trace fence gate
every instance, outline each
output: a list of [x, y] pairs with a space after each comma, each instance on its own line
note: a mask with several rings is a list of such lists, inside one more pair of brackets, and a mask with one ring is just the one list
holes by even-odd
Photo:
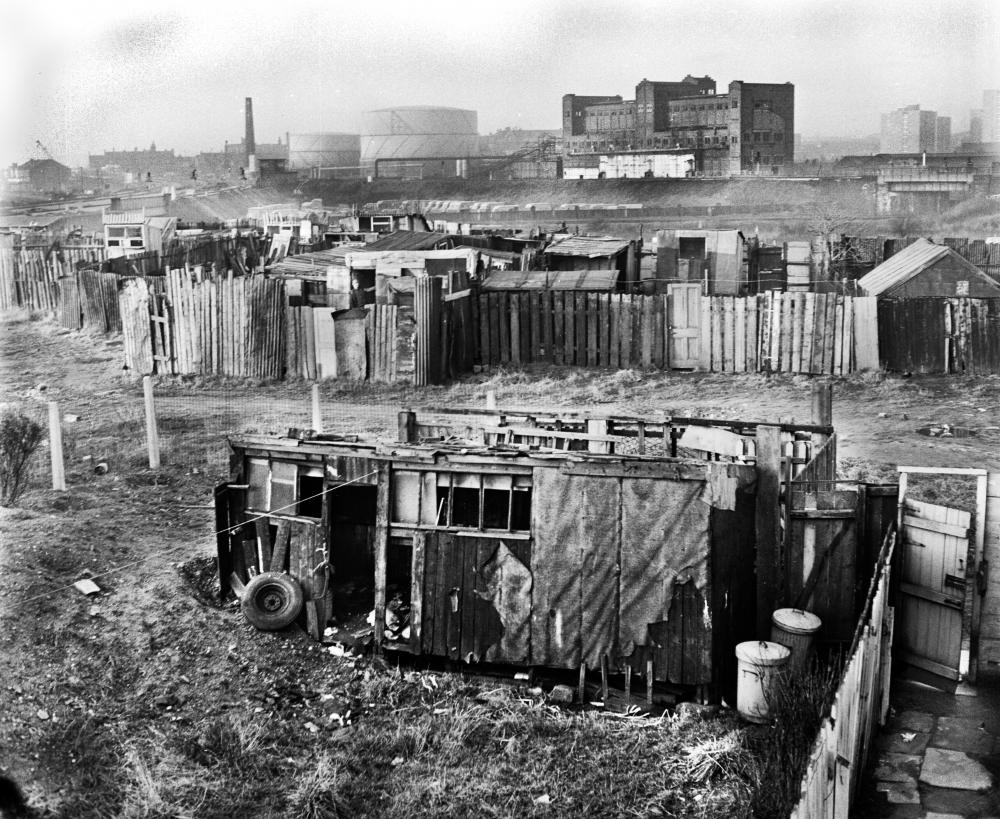
[[966, 562], [968, 554], [971, 516], [968, 512], [904, 498], [901, 513], [902, 550], [901, 605], [897, 626], [899, 659], [915, 667], [950, 680], [958, 680], [961, 655], [963, 607], [966, 595]]
[[698, 367], [701, 314], [701, 306], [702, 284], [672, 284], [667, 287], [669, 310], [669, 366], [673, 369], [694, 369]]

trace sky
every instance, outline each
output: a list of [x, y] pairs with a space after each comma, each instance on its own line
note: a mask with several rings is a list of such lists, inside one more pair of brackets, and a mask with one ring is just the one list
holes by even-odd
[[507, 0], [503, 3], [380, 0], [376, 3], [222, 1], [164, 3], [50, 0], [42, 4], [0, 0], [0, 112], [0, 165], [40, 156], [37, 139], [63, 164], [84, 165], [88, 153], [155, 145], [189, 155], [242, 138], [244, 97], [253, 97], [257, 142], [273, 142], [287, 133], [360, 132], [362, 111], [404, 105], [442, 105], [477, 110], [480, 134], [506, 127], [560, 128], [562, 94], [619, 94], [630, 100], [640, 80], [680, 80], [687, 74], [714, 77], [721, 93], [731, 80], [795, 83], [795, 131], [807, 137], [877, 134], [880, 113], [913, 103], [953, 118], [953, 133], [968, 128], [969, 109], [982, 107], [982, 90], [1000, 87], [1000, 2], [989, 0], [717, 0], [708, 3], [583, 0]]

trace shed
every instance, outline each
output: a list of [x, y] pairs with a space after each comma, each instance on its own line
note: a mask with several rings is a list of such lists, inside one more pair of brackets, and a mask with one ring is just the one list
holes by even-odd
[[606, 237], [567, 235], [553, 240], [542, 252], [545, 265], [549, 270], [616, 270], [621, 273], [625, 282], [629, 283], [637, 281], [639, 245], [635, 242], [615, 237]]
[[1000, 284], [948, 246], [934, 243], [926, 239], [918, 239], [873, 269], [858, 281], [859, 287], [869, 296], [905, 298], [947, 298], [951, 297], [1000, 298]]
[[216, 488], [217, 542], [222, 596], [239, 589], [260, 568], [289, 572], [306, 591], [305, 623], [315, 638], [321, 635], [336, 595], [367, 588], [366, 606], [374, 606], [377, 641], [384, 649], [461, 661], [555, 668], [632, 668], [645, 673], [651, 660], [655, 679], [687, 686], [735, 686], [734, 646], [753, 634], [755, 614], [754, 582], [756, 468], [751, 465], [676, 458], [486, 445], [473, 440], [380, 444], [294, 436], [234, 437], [231, 481]]
[[742, 232], [737, 230], [682, 230], [657, 230], [654, 240], [657, 254], [656, 277], [657, 287], [665, 292], [665, 285], [680, 282], [706, 282], [706, 295], [738, 295], [744, 292], [747, 285], [747, 272], [744, 249], [745, 241]]

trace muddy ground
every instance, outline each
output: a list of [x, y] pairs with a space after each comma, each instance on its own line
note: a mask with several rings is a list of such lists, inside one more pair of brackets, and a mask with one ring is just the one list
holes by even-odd
[[[19, 779], [36, 808], [57, 816], [163, 816], [546, 815], [616, 812], [644, 815], [734, 816], [749, 786], [732, 747], [739, 730], [734, 720], [718, 720], [695, 736], [713, 750], [696, 763], [678, 734], [590, 718], [568, 722], [536, 693], [418, 670], [396, 669], [370, 658], [334, 657], [296, 631], [262, 635], [246, 625], [233, 605], [213, 602], [211, 486], [227, 476], [226, 432], [308, 425], [308, 385], [161, 380], [156, 387], [165, 463], [154, 472], [145, 461], [141, 390], [122, 367], [119, 340], [60, 330], [54, 322], [7, 315], [0, 327], [1, 400], [42, 421], [49, 400], [57, 400], [65, 421], [67, 492], [48, 489], [47, 450], [39, 450], [33, 483], [16, 508], [0, 509], [0, 769]], [[478, 374], [450, 387], [423, 389], [323, 386], [324, 424], [335, 431], [392, 432], [398, 408], [463, 404], [482, 407], [490, 391], [500, 406], [711, 416], [773, 421], [809, 418], [811, 378], [582, 371], [551, 368]], [[866, 375], [834, 380], [834, 409], [843, 477], [893, 481], [896, 465], [1000, 468], [1000, 378]], [[916, 430], [946, 424], [974, 432], [970, 437], [929, 437]], [[69, 584], [94, 574], [102, 592], [87, 598]], [[641, 781], [634, 779], [636, 758], [680, 760], [653, 766]]]

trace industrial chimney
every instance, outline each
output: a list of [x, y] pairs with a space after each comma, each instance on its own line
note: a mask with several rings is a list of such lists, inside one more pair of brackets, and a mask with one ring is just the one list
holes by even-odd
[[249, 172], [256, 172], [256, 152], [253, 117], [252, 100], [251, 96], [245, 99], [245, 146], [247, 167]]

